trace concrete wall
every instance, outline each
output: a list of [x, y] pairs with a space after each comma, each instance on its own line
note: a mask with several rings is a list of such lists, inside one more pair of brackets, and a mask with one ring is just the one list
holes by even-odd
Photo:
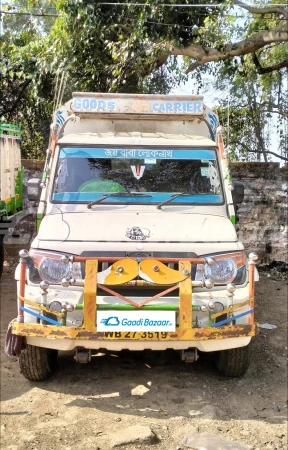
[[[231, 170], [233, 179], [244, 183], [245, 187], [245, 196], [244, 201], [238, 212], [239, 220], [237, 225], [239, 228], [239, 237], [248, 251], [256, 251], [263, 262], [281, 261], [288, 262], [287, 247], [287, 199], [288, 189], [287, 185], [288, 173], [288, 166], [280, 168], [278, 163], [231, 163]], [[32, 160], [23, 160], [24, 172], [24, 177], [25, 181], [33, 177], [40, 177], [44, 166], [44, 161]], [[28, 201], [24, 191], [24, 204], [26, 208], [33, 206]]]
[[287, 247], [287, 206], [288, 184], [288, 166], [280, 168], [278, 163], [231, 163], [231, 170], [233, 179], [244, 183], [245, 187], [245, 198], [238, 212], [239, 218], [239, 237], [247, 249], [256, 251], [263, 262], [281, 261], [288, 262]]

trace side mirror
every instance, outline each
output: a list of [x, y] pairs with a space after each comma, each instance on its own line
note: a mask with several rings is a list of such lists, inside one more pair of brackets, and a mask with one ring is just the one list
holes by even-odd
[[40, 201], [41, 191], [42, 189], [40, 185], [41, 181], [41, 179], [39, 178], [33, 178], [29, 180], [27, 184], [27, 189], [28, 199], [29, 201], [38, 202]]
[[233, 187], [232, 194], [233, 204], [240, 204], [243, 202], [244, 198], [244, 184], [240, 182], [236, 181], [237, 182], [233, 182]]

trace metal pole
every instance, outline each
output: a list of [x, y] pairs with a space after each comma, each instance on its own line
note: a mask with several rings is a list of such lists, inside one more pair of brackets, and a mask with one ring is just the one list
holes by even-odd
[[17, 319], [18, 323], [24, 323], [24, 315], [23, 310], [19, 308], [24, 306], [24, 302], [19, 298], [21, 297], [25, 297], [26, 274], [27, 264], [27, 259], [29, 255], [28, 251], [25, 249], [21, 250], [20, 250], [19, 254], [20, 258], [20, 276], [19, 287], [18, 308], [18, 314]]

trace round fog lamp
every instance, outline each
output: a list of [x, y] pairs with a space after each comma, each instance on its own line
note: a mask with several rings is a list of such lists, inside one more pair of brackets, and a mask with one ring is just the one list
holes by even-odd
[[59, 312], [60, 314], [62, 306], [60, 302], [58, 301], [54, 301], [49, 304], [49, 306], [50, 310], [52, 311]]

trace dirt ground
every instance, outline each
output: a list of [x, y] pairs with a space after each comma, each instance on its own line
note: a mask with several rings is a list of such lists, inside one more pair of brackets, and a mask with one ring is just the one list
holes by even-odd
[[6, 330], [9, 322], [16, 314], [16, 290], [14, 279], [15, 261], [5, 267], [1, 285], [1, 449], [10, 450], [75, 450], [107, 450], [111, 448], [110, 435], [131, 425], [147, 425], [156, 433], [158, 442], [154, 444], [124, 446], [130, 450], [138, 449], [173, 450], [180, 449], [183, 436], [195, 427], [201, 432], [207, 431], [225, 438], [249, 445], [255, 450], [269, 449], [274, 450], [287, 449], [287, 288], [286, 283], [274, 274], [263, 272], [257, 285], [256, 318], [258, 322], [274, 324], [278, 328], [271, 330], [262, 329], [253, 342], [253, 361], [245, 377], [238, 379], [229, 379], [221, 377], [207, 355], [202, 355], [196, 363], [188, 366], [178, 359], [167, 358], [166, 365], [158, 354], [144, 353], [103, 354], [93, 356], [91, 364], [79, 365], [74, 362], [72, 353], [59, 355], [59, 367], [54, 376], [45, 382], [29, 382], [19, 372], [17, 358], [8, 358], [3, 351]]

